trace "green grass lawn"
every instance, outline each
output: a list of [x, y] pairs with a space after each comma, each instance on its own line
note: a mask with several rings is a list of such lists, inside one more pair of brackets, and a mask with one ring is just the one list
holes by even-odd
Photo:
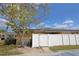
[[3, 55], [17, 55], [22, 53], [18, 51], [17, 51], [16, 47], [17, 49], [16, 45], [4, 45], [4, 41], [0, 41], [0, 56]]
[[75, 49], [79, 49], [79, 45], [67, 45], [63, 46], [57, 46], [49, 47], [49, 49], [53, 51], [64, 50], [70, 50]]

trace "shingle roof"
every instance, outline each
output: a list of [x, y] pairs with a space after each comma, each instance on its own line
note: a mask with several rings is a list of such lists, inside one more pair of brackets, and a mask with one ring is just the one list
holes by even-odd
[[77, 30], [69, 29], [68, 29], [31, 29], [32, 32], [79, 32], [78, 28]]

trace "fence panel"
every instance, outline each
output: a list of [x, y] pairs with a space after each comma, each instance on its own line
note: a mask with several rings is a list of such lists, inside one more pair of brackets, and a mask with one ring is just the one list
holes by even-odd
[[55, 45], [55, 41], [57, 40], [55, 40], [53, 35], [51, 34], [48, 35], [49, 39], [49, 46], [54, 46]]
[[76, 37], [77, 45], [79, 45], [79, 34], [76, 34]]
[[40, 46], [48, 46], [48, 39], [49, 41], [48, 36], [47, 34], [40, 34], [38, 40], [39, 38], [39, 42]]
[[63, 38], [64, 45], [69, 45], [69, 39], [68, 34], [62, 34]]
[[75, 36], [75, 34], [69, 34], [70, 44], [71, 45], [76, 45]]
[[60, 34], [53, 34], [55, 35], [52, 34], [50, 35], [49, 36], [49, 46], [55, 46], [62, 45], [62, 38]]
[[32, 34], [32, 47], [39, 47], [39, 41], [38, 43], [39, 34]]

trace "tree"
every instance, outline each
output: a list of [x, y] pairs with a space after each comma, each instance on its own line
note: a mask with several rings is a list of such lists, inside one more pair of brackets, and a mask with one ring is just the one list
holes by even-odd
[[[27, 4], [29, 3], [25, 4], [20, 4], [13, 3], [9, 4], [3, 4], [1, 9], [0, 10], [0, 14], [6, 17], [6, 18], [9, 22], [6, 23], [7, 25], [11, 27], [16, 34], [17, 44], [18, 45], [24, 46], [24, 39], [27, 39], [24, 37], [28, 37], [29, 34], [27, 33], [30, 33], [30, 28], [29, 28], [31, 23], [38, 24], [42, 21], [38, 20], [37, 20], [32, 17], [36, 15], [37, 15], [38, 11], [39, 8], [42, 7], [43, 7], [44, 11], [45, 9], [46, 11], [48, 4], [31, 4], [33, 3]], [[45, 14], [47, 14], [46, 12]], [[34, 19], [34, 20], [33, 21], [33, 19]], [[8, 27], [7, 26], [7, 28], [8, 28]]]

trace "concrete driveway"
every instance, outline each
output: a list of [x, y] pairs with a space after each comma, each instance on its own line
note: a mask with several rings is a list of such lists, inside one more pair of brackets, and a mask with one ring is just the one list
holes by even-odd
[[51, 50], [50, 51], [48, 47], [38, 48], [32, 48], [26, 47], [24, 48], [19, 48], [18, 50], [23, 52], [23, 54], [18, 55], [21, 56], [48, 56], [52, 55], [52, 51]]
[[18, 50], [23, 52], [24, 53], [17, 56], [79, 56], [79, 50], [78, 49], [76, 50], [67, 50], [55, 51], [57, 52], [49, 50], [49, 48], [48, 47], [38, 48], [31, 48], [25, 47], [27, 48], [19, 48]]

